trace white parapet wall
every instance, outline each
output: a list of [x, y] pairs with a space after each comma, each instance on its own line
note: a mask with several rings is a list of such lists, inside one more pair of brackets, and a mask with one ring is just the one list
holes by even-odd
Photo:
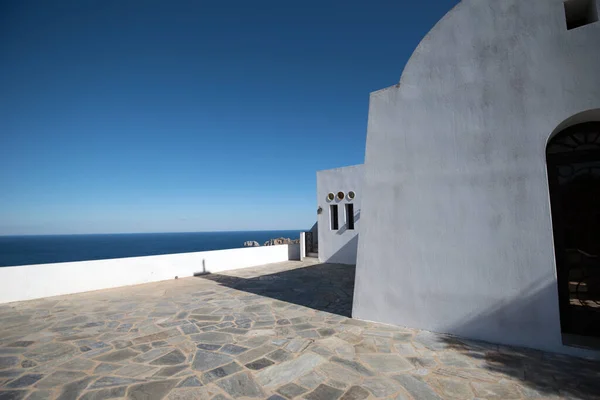
[[208, 273], [215, 273], [228, 270], [299, 259], [300, 251], [298, 244], [294, 244], [186, 253], [100, 260], [4, 267], [0, 268], [0, 303], [20, 301], [132, 285], [186, 277]]

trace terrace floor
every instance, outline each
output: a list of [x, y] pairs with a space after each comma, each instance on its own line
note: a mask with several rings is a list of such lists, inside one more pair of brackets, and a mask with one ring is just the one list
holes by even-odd
[[354, 268], [340, 265], [288, 262], [230, 272], [9, 304], [0, 306], [0, 399], [96, 399], [119, 398], [144, 399], [231, 399], [248, 398], [291, 399], [459, 399], [600, 398], [600, 363], [526, 350], [461, 340], [426, 332], [349, 319], [352, 300]]

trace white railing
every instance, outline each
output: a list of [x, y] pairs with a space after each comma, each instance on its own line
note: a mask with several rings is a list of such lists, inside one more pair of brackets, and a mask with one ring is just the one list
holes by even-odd
[[207, 273], [211, 273], [266, 264], [300, 259], [299, 245], [292, 244], [188, 253], [100, 260], [17, 266], [0, 268], [0, 303], [19, 301], [132, 285], [186, 277]]

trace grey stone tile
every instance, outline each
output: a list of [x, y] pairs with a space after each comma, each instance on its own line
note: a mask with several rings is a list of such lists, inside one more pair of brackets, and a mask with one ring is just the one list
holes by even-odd
[[318, 333], [314, 330], [304, 330], [306, 331], [301, 331], [297, 333], [299, 337], [311, 339], [315, 339], [320, 337]]
[[402, 357], [394, 354], [359, 354], [359, 359], [370, 366], [372, 370], [384, 373], [393, 373], [406, 371], [413, 368], [412, 364]]
[[176, 365], [174, 366], [170, 366], [161, 368], [161, 369], [154, 374], [155, 377], [170, 377], [177, 374], [182, 371], [188, 368], [188, 365]]
[[203, 350], [197, 350], [193, 360], [192, 369], [199, 371], [208, 371], [215, 368], [229, 363], [233, 361], [232, 357], [224, 354], [216, 353]]
[[25, 399], [28, 400], [46, 400], [52, 398], [53, 394], [51, 391], [47, 390], [38, 390], [30, 393], [30, 395]]
[[300, 331], [304, 330], [313, 329], [317, 327], [311, 324], [305, 323], [303, 324], [294, 325], [293, 324], [292, 329], [296, 331]]
[[17, 342], [13, 342], [5, 346], [10, 347], [28, 347], [34, 343], [36, 343], [33, 341], [15, 341]]
[[231, 400], [231, 398], [227, 396], [225, 396], [221, 394], [217, 394], [216, 396], [212, 397], [212, 399], [210, 400]]
[[218, 381], [217, 385], [231, 396], [234, 398], [248, 397], [249, 398], [264, 398], [264, 392], [249, 373], [245, 372], [240, 372], [240, 373], [226, 377]]
[[25, 348], [0, 348], [0, 355], [8, 355], [21, 354], [27, 351], [29, 349]]
[[420, 331], [414, 336], [414, 341], [421, 344], [427, 348], [434, 351], [441, 351], [447, 349], [449, 345], [447, 340], [445, 340], [446, 336], [437, 334], [430, 332], [424, 331]]
[[124, 349], [118, 350], [102, 355], [93, 359], [106, 362], [118, 362], [126, 360], [138, 356], [138, 353], [128, 348]]
[[24, 354], [26, 358], [32, 359], [37, 362], [45, 362], [53, 360], [59, 359], [73, 355], [77, 353], [77, 349], [75, 346], [65, 343], [55, 343], [47, 343], [34, 348]]
[[321, 328], [316, 330], [321, 337], [326, 337], [334, 335], [336, 332], [334, 329], [330, 328]]
[[348, 383], [349, 384], [356, 384], [361, 381], [362, 377], [359, 373], [353, 370], [349, 369], [338, 363], [329, 362], [323, 364], [319, 367], [319, 371], [321, 372], [329, 379]]
[[344, 392], [341, 390], [331, 387], [327, 385], [321, 384], [313, 391], [304, 397], [308, 400], [334, 400], [339, 398]]
[[432, 357], [428, 357], [424, 356], [422, 357], [416, 356], [414, 357], [406, 357], [406, 360], [410, 362], [411, 364], [417, 368], [434, 368], [437, 364], [436, 360]]
[[157, 368], [146, 365], [140, 364], [128, 364], [123, 367], [113, 372], [114, 375], [129, 377], [135, 378], [138, 377], [142, 377], [151, 375], [156, 372]]
[[256, 376], [259, 383], [268, 388], [271, 387], [278, 387], [284, 384], [289, 383], [306, 374], [327, 360], [322, 357], [312, 353], [305, 353], [293, 360], [287, 361], [280, 364], [269, 367], [259, 372]]
[[324, 357], [328, 358], [334, 354], [333, 352], [323, 347], [313, 345], [309, 347], [310, 351], [314, 352]]
[[183, 325], [181, 325], [180, 328], [183, 333], [183, 334], [187, 335], [197, 333], [199, 332], [197, 325], [189, 323]]
[[248, 350], [248, 348], [242, 346], [231, 344], [227, 344], [222, 347], [220, 351], [227, 354], [232, 355], [238, 355]]
[[[430, 378], [427, 380], [434, 383], [430, 385], [438, 389], [437, 391], [441, 396], [442, 398], [465, 399], [472, 399], [474, 396], [468, 381], [460, 379]], [[538, 393], [534, 398], [540, 398], [545, 397]], [[557, 396], [558, 392], [556, 392]]]
[[222, 317], [223, 316], [208, 315], [204, 315], [194, 314], [189, 316], [189, 319], [191, 319], [199, 321], [216, 322], [221, 321]]
[[198, 387], [203, 386], [202, 382], [199, 380], [197, 376], [193, 375], [181, 381], [177, 386], [178, 387]]
[[45, 389], [52, 388], [66, 384], [80, 379], [85, 377], [85, 373], [77, 371], [55, 371], [48, 376], [36, 383], [35, 387]]
[[121, 398], [125, 396], [127, 387], [123, 386], [119, 387], [115, 387], [106, 389], [102, 389], [93, 391], [89, 391], [83, 394], [80, 398], [80, 400], [100, 400], [116, 398]]
[[293, 338], [285, 347], [285, 349], [290, 352], [294, 353], [298, 353], [304, 351], [312, 342], [311, 340], [307, 339], [297, 338]]
[[282, 349], [278, 349], [266, 355], [266, 357], [272, 360], [277, 362], [281, 362], [289, 360], [293, 358], [292, 354]]
[[165, 381], [160, 381], [138, 384], [132, 386], [128, 389], [127, 394], [129, 399], [138, 400], [159, 400], [166, 396], [169, 392], [178, 382], [177, 380], [163, 380]]
[[291, 399], [300, 395], [308, 391], [307, 390], [307, 389], [293, 383], [289, 383], [289, 384], [284, 385], [277, 390], [277, 392], [289, 399]]
[[421, 380], [416, 378], [409, 375], [398, 375], [393, 377], [396, 381], [400, 383], [407, 392], [413, 397], [417, 399], [430, 400], [442, 400], [426, 383]]
[[186, 361], [186, 357], [180, 350], [174, 350], [169, 353], [151, 362], [152, 365], [175, 365], [180, 364]]
[[332, 380], [330, 379], [325, 382], [326, 385], [333, 387], [340, 390], [344, 391], [349, 385], [348, 383], [344, 381]]
[[31, 360], [25, 360], [21, 362], [21, 367], [24, 368], [31, 368], [37, 366], [37, 363]]
[[140, 382], [143, 380], [138, 379], [121, 377], [105, 376], [107, 377], [102, 377], [94, 382], [88, 389], [97, 389], [115, 386], [124, 386]]
[[176, 336], [182, 334], [175, 328], [170, 328], [170, 329], [163, 331], [137, 337], [132, 340], [134, 344], [138, 344], [149, 343], [167, 339], [173, 336]]
[[285, 397], [283, 397], [277, 394], [274, 394], [270, 396], [267, 400], [285, 400]]
[[65, 363], [60, 365], [59, 368], [68, 370], [72, 370], [81, 371], [88, 370], [92, 368], [96, 365], [96, 363], [90, 360], [83, 358], [77, 358], [79, 359], [74, 359]]
[[0, 357], [0, 369], [6, 369], [14, 367], [19, 365], [19, 358], [15, 356], [10, 356], [6, 357]]
[[314, 370], [296, 380], [300, 385], [309, 389], [314, 389], [320, 384], [326, 381], [326, 376], [322, 373], [317, 370]]
[[215, 393], [221, 392], [218, 389], [204, 386], [205, 387], [190, 387], [176, 388], [170, 391], [165, 399], [170, 400], [201, 400], [214, 398]]
[[19, 400], [24, 399], [27, 393], [27, 391], [23, 390], [4, 390], [0, 389], [0, 400]]
[[503, 400], [520, 399], [521, 397], [520, 393], [514, 384], [507, 383], [497, 383], [477, 382], [473, 382], [472, 386], [473, 386], [476, 395], [479, 397], [491, 400]]
[[244, 335], [248, 333], [250, 331], [247, 329], [243, 329], [239, 327], [228, 327], [226, 328], [220, 329], [220, 332], [228, 333], [238, 335]]
[[201, 343], [196, 346], [198, 349], [212, 351], [216, 351], [222, 347], [222, 345], [215, 344], [211, 344]]
[[[144, 353], [152, 349], [152, 346], [146, 343], [147, 344], [141, 344], [132, 346], [132, 349], [139, 352]], [[123, 348], [125, 347], [120, 347]]]
[[187, 323], [186, 321], [178, 320], [174, 321], [173, 321], [157, 324], [161, 327], [166, 328], [176, 326], [180, 326]]
[[[20, 376], [24, 371], [20, 369], [14, 369], [10, 370], [0, 370], [0, 380], [6, 381], [6, 380]], [[37, 371], [35, 372], [39, 372], [41, 371]]]
[[126, 348], [131, 346], [134, 344], [129, 340], [116, 340], [110, 343], [118, 350], [121, 349]]
[[435, 374], [443, 377], [454, 378], [460, 378], [468, 380], [472, 380], [492, 382], [493, 383], [498, 380], [491, 375], [487, 371], [479, 369], [459, 369], [443, 367], [438, 367], [434, 372]]
[[376, 397], [384, 397], [389, 396], [399, 391], [402, 387], [399, 383], [391, 379], [385, 378], [374, 377], [363, 380], [362, 386], [368, 390]]
[[234, 341], [232, 335], [227, 333], [219, 332], [206, 332], [204, 333], [196, 334], [189, 336], [192, 340], [198, 343], [223, 344], [231, 343]]
[[202, 379], [203, 383], [207, 384], [214, 381], [224, 377], [238, 372], [244, 369], [240, 365], [235, 362], [217, 368], [207, 372], [203, 375]]
[[374, 373], [372, 371], [356, 361], [348, 360], [335, 356], [331, 358], [332, 362], [338, 363], [354, 371], [355, 371], [364, 376], [374, 376]]
[[248, 306], [244, 308], [244, 312], [256, 313], [257, 312], [268, 312], [270, 311], [270, 307], [268, 305], [262, 304], [258, 304], [260, 305], [254, 305]]
[[94, 374], [101, 375], [108, 374], [115, 370], [116, 370], [122, 367], [122, 365], [116, 364], [100, 363], [94, 370]]
[[131, 361], [138, 363], [145, 363], [156, 359], [172, 351], [172, 349], [170, 348], [166, 348], [163, 347], [159, 348], [153, 349], [136, 357]]
[[368, 398], [369, 394], [369, 392], [365, 389], [359, 386], [353, 386], [347, 390], [341, 398], [341, 400], [363, 400]]
[[238, 344], [243, 344], [245, 347], [254, 348], [258, 347], [269, 342], [269, 337], [263, 336], [254, 336], [256, 337], [251, 337], [247, 339], [242, 343]]
[[266, 344], [262, 346], [248, 351], [236, 356], [236, 358], [240, 363], [245, 364], [260, 358], [276, 349], [276, 347], [269, 344]]
[[274, 362], [270, 360], [265, 358], [261, 358], [245, 365], [247, 369], [256, 370], [260, 370], [274, 364]]
[[82, 392], [95, 378], [91, 377], [87, 377], [78, 381], [69, 383], [63, 387], [63, 390], [57, 398], [57, 400], [76, 400]]
[[14, 380], [5, 385], [6, 388], [16, 389], [20, 388], [24, 388], [32, 385], [44, 377], [44, 375], [40, 374], [26, 374], [17, 379]]

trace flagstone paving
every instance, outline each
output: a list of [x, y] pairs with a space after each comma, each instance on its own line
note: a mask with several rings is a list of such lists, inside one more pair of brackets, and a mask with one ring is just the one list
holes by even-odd
[[600, 364], [591, 361], [463, 340], [421, 331], [347, 319], [352, 301], [354, 267], [346, 266], [289, 262], [212, 275], [0, 305], [0, 400], [11, 399], [207, 399], [362, 399], [587, 399], [600, 398]]

